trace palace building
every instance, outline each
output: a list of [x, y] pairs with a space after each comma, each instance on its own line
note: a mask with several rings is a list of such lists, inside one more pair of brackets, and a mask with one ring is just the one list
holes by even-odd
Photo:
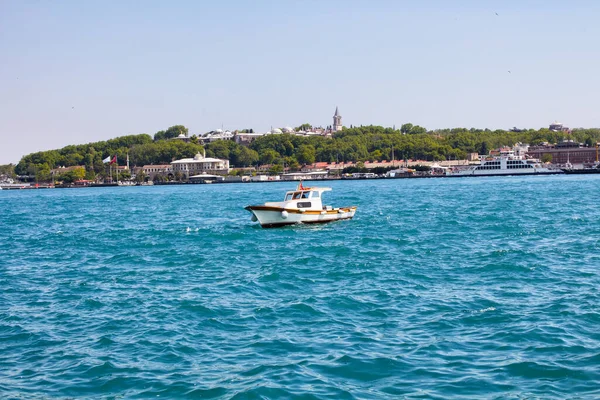
[[207, 157], [203, 154], [198, 153], [195, 157], [182, 159], [171, 162], [173, 172], [181, 172], [187, 177], [203, 173], [219, 174], [223, 175], [229, 173], [229, 160], [225, 160]]

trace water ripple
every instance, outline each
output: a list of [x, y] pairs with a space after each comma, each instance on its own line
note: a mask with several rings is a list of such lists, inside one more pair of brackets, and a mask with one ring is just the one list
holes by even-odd
[[3, 245], [0, 264], [0, 398], [305, 398], [309, 399], [426, 398], [598, 398], [600, 377], [600, 265], [597, 197], [598, 177], [551, 177], [333, 182], [328, 203], [360, 206], [354, 220], [326, 225], [264, 230], [251, 223], [245, 205], [280, 198], [288, 183], [1, 192], [0, 235]]

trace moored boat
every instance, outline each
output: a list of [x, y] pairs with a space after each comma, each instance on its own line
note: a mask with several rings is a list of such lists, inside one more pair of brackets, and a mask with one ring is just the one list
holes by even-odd
[[600, 174], [600, 162], [596, 162], [591, 165], [581, 165], [578, 169], [569, 163], [561, 170], [566, 174]]
[[283, 202], [268, 202], [261, 205], [252, 205], [244, 208], [251, 212], [253, 221], [258, 221], [262, 227], [266, 228], [296, 224], [324, 223], [353, 218], [356, 211], [357, 206], [335, 208], [327, 205], [323, 205], [322, 201], [323, 193], [333, 189], [326, 187], [304, 187], [301, 181], [296, 190], [286, 192]]

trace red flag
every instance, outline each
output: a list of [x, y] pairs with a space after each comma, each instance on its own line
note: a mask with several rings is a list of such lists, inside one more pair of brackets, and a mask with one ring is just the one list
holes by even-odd
[[115, 155], [110, 162], [110, 164], [117, 163], [117, 156]]

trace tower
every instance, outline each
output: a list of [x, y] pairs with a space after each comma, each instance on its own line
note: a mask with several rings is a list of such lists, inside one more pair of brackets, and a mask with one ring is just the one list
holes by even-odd
[[332, 129], [334, 132], [343, 130], [342, 129], [342, 117], [339, 113], [338, 107], [336, 105], [335, 115], [334, 113], [333, 120], [333, 127]]

